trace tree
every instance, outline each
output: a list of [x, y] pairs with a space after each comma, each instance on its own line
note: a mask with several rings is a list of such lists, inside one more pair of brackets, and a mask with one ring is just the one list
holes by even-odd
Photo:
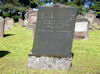
[[69, 3], [70, 2], [68, 2], [65, 4], [73, 7], [76, 7], [78, 10], [78, 14], [83, 14], [83, 10], [84, 2], [81, 0], [74, 0]]
[[49, 2], [51, 2], [51, 0], [30, 0], [31, 7], [33, 8], [38, 7]]
[[3, 3], [1, 4], [3, 4], [1, 8], [2, 12], [5, 12], [1, 14], [3, 15], [1, 16], [6, 17], [11, 17], [15, 19], [16, 20], [20, 17], [23, 17], [21, 16], [19, 16], [18, 12], [19, 13], [20, 12], [23, 16], [24, 14], [25, 10], [29, 7], [28, 6], [27, 4], [29, 4], [25, 2], [28, 0], [24, 1], [26, 0], [3, 0]]
[[93, 9], [97, 15], [100, 14], [100, 0], [95, 1], [97, 0], [95, 0], [94, 3], [93, 7], [92, 5], [91, 7], [92, 11]]

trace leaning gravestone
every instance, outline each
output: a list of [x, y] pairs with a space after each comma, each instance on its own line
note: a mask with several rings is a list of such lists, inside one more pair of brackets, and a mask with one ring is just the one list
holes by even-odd
[[74, 32], [75, 20], [77, 13], [77, 9], [72, 7], [68, 7], [64, 5], [60, 5], [62, 4], [58, 5], [53, 5], [53, 7], [40, 7], [39, 10], [38, 15], [36, 28], [34, 41], [34, 45], [32, 50], [30, 54], [29, 53], [28, 65], [29, 67], [37, 69], [44, 69], [48, 70], [50, 69], [57, 70], [62, 69], [60, 70], [68, 69], [70, 68], [72, 60], [71, 51], [73, 38]]
[[4, 33], [4, 20], [1, 16], [0, 18], [0, 37], [3, 37]]

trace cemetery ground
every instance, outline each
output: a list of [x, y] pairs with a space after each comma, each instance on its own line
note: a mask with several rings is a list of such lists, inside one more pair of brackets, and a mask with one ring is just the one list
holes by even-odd
[[53, 70], [55, 71], [51, 70], [47, 71], [48, 70], [41, 70], [29, 69], [27, 66], [28, 55], [32, 48], [33, 44], [33, 39], [32, 34], [33, 34], [32, 30], [26, 30], [25, 27], [21, 27], [20, 25], [16, 24], [15, 23], [15, 27], [11, 28], [11, 30], [9, 31], [5, 31], [5, 36], [4, 38], [0, 38], [0, 74], [100, 74], [100, 30], [96, 30], [92, 31], [89, 32], [89, 39], [87, 40], [74, 40], [73, 46], [72, 49], [72, 53], [74, 54], [72, 62], [72, 66], [70, 70], [62, 70], [64, 71], [58, 70]]

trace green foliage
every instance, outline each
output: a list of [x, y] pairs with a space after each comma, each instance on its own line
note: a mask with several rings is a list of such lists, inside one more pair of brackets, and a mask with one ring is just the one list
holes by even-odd
[[17, 18], [21, 18], [21, 16], [15, 15], [11, 17], [16, 21], [19, 19]]
[[83, 14], [83, 10], [82, 7], [83, 9], [83, 4], [85, 4], [81, 1], [83, 0], [74, 0], [69, 3], [68, 0], [54, 0], [54, 3], [62, 3], [70, 6], [75, 7], [78, 9], [78, 14]]
[[33, 4], [34, 4], [40, 0], [30, 0], [30, 3]]
[[14, 7], [15, 11], [20, 12], [25, 12], [25, 10], [29, 7], [18, 6], [16, 6]]
[[5, 11], [12, 10], [14, 6], [13, 4], [5, 4], [4, 6], [3, 4], [2, 10]]
[[10, 10], [15, 9], [15, 11], [24, 12], [27, 8], [27, 6], [23, 6], [23, 4], [22, 4], [18, 1], [23, 1], [21, 0], [3, 0], [4, 6], [3, 4], [2, 10], [4, 11], [8, 11], [8, 10], [12, 11]]
[[45, 0], [45, 2], [37, 0], [30, 0], [30, 4], [33, 5], [35, 5], [39, 7], [40, 6], [41, 6], [47, 2], [49, 2], [49, 0]]
[[96, 14], [100, 14], [100, 1], [94, 1], [94, 5], [92, 6], [91, 7], [92, 10], [96, 11]]
[[83, 4], [82, 3], [82, 0], [73, 0], [73, 3], [79, 5]]
[[6, 18], [4, 17], [9, 17], [10, 15], [10, 13], [6, 12], [7, 13], [3, 13], [3, 17]]
[[90, 8], [86, 8], [85, 12], [87, 12], [85, 13], [89, 12]]
[[72, 2], [68, 3], [65, 3], [68, 5], [74, 7], [76, 7], [78, 11], [78, 14], [83, 14], [83, 8], [82, 10], [83, 6], [83, 5], [78, 6], [76, 3]]
[[[9, 16], [11, 17], [16, 20], [17, 19], [21, 16], [18, 15], [18, 12], [22, 12], [21, 13], [25, 12], [26, 9], [30, 7], [26, 6], [25, 6], [19, 2], [18, 1], [18, 0], [3, 0], [4, 5], [3, 3], [1, 10], [2, 8], [2, 11], [6, 12], [3, 16], [3, 17], [7, 17], [10, 15], [7, 15], [9, 10], [10, 13], [9, 14], [14, 14], [12, 15]], [[19, 0], [20, 1], [22, 0]], [[11, 13], [11, 12], [12, 12], [13, 13]]]
[[53, 0], [54, 3], [60, 3], [64, 0]]

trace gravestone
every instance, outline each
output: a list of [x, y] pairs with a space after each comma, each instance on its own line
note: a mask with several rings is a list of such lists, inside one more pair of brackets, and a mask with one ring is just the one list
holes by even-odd
[[19, 18], [19, 19], [18, 23], [22, 26], [26, 26], [25, 25], [23, 20]]
[[8, 26], [4, 26], [4, 31], [9, 31], [10, 29]]
[[58, 4], [60, 5], [54, 5], [51, 7], [40, 7], [39, 9], [36, 28], [35, 32], [34, 43], [34, 44], [33, 48], [30, 54], [29, 53], [28, 66], [36, 69], [47, 69], [45, 70], [54, 69], [59, 70], [59, 69], [63, 70], [65, 69], [69, 69], [71, 65], [72, 59], [71, 51], [73, 38], [74, 32], [75, 21], [77, 13], [77, 9], [72, 7], [68, 7], [64, 5]]
[[35, 29], [36, 24], [37, 20], [37, 12], [34, 11], [30, 13], [27, 25], [27, 29]]
[[96, 17], [96, 16], [93, 11], [90, 10], [88, 13], [84, 14], [84, 18], [88, 19], [89, 23], [90, 21], [89, 25], [94, 25], [94, 20]]
[[11, 18], [7, 17], [6, 19], [5, 17], [5, 27], [10, 27], [8, 28], [13, 27], [14, 27], [14, 20]]
[[4, 20], [1, 16], [0, 18], [0, 38], [3, 37], [4, 33]]
[[75, 25], [74, 40], [75, 39], [80, 39], [87, 40], [88, 38], [88, 34], [89, 22], [87, 19], [77, 19]]

